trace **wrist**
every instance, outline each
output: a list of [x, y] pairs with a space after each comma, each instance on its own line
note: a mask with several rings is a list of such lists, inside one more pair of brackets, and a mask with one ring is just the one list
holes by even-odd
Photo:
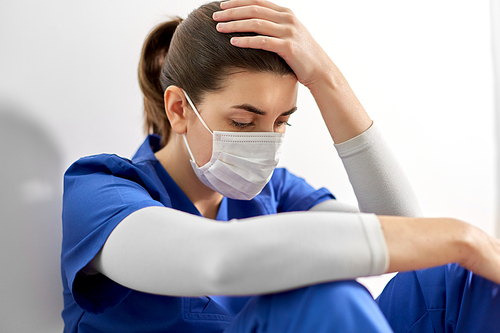
[[481, 251], [480, 247], [482, 242], [483, 237], [483, 232], [477, 228], [469, 224], [462, 221], [454, 221], [461, 224], [460, 232], [455, 240], [457, 249], [456, 251], [457, 257], [456, 262], [463, 267], [465, 267], [472, 270], [473, 267], [477, 265], [481, 255]]
[[480, 229], [469, 224], [463, 239], [463, 252], [462, 256], [458, 262], [462, 267], [496, 283], [500, 283], [500, 241]]
[[343, 79], [335, 78], [330, 78], [317, 81], [315, 86], [311, 87], [310, 90], [319, 108], [326, 125], [335, 144], [341, 143], [353, 138], [362, 133], [372, 125], [372, 121], [357, 98], [347, 82]]
[[314, 75], [314, 79], [309, 82], [304, 84], [314, 96], [315, 93], [320, 93], [326, 89], [339, 92], [346, 89], [350, 89], [348, 82], [335, 64], [332, 61], [329, 66], [325, 66], [325, 67], [318, 70], [316, 75]]

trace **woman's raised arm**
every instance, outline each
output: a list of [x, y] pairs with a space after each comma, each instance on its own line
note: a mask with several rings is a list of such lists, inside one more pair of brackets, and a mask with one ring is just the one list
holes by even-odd
[[383, 215], [421, 216], [420, 208], [410, 185], [388, 146], [376, 129], [367, 130], [372, 124], [371, 120], [340, 71], [326, 53], [294, 15], [292, 11], [265, 0], [233, 0], [221, 3], [221, 11], [213, 13], [214, 20], [218, 21], [217, 29], [222, 33], [245, 32], [256, 32], [257, 36], [232, 38], [231, 43], [237, 47], [262, 49], [277, 53], [288, 63], [301, 83], [308, 87], [315, 99], [345, 167], [358, 200], [360, 211]]
[[274, 52], [281, 56], [293, 70], [298, 80], [310, 90], [320, 110], [334, 142], [339, 143], [346, 141], [358, 135], [370, 127], [372, 122], [339, 69], [296, 17], [290, 9], [282, 7], [265, 0], [231, 0], [220, 4], [222, 11], [215, 12], [213, 16], [216, 21], [220, 22], [217, 26], [218, 31], [225, 33], [242, 32], [256, 32], [257, 36], [231, 38], [231, 43], [237, 47], [261, 49]]

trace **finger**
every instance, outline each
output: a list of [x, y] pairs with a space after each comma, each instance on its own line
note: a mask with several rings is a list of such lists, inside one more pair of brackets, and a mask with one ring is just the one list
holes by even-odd
[[281, 38], [288, 36], [288, 32], [289, 28], [285, 26], [271, 22], [263, 20], [255, 19], [250, 19], [248, 20], [234, 21], [222, 23], [217, 23], [217, 30], [222, 33], [249, 32], [253, 32], [257, 34], [262, 35]]
[[252, 36], [250, 37], [235, 37], [231, 38], [231, 44], [237, 47], [246, 48], [260, 49], [276, 53], [282, 57], [286, 61], [285, 52], [289, 46], [287, 42], [282, 39], [268, 36]]
[[228, 1], [222, 2], [220, 6], [223, 10], [227, 9], [247, 6], [254, 5], [271, 9], [280, 12], [287, 12], [291, 11], [287, 8], [279, 6], [269, 1], [265, 0], [230, 0]]
[[213, 17], [214, 20], [220, 22], [238, 20], [250, 19], [254, 18], [259, 19], [270, 21], [275, 23], [284, 22], [287, 20], [283, 17], [288, 14], [283, 13], [273, 10], [269, 8], [252, 5], [250, 6], [233, 8], [220, 11], [214, 12]]

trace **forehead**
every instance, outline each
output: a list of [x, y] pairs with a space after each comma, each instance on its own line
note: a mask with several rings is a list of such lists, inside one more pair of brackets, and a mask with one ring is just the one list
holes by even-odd
[[229, 75], [225, 82], [223, 89], [216, 92], [208, 93], [203, 97], [203, 104], [208, 104], [231, 105], [244, 103], [253, 105], [259, 108], [267, 110], [279, 110], [282, 112], [295, 107], [297, 99], [298, 82], [294, 75], [278, 75], [270, 73], [242, 71]]

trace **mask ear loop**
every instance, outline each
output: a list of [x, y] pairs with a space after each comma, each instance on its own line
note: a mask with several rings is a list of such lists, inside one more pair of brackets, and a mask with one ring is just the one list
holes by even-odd
[[182, 135], [186, 146], [190, 156], [191, 160], [197, 165], [196, 160], [195, 162], [194, 156], [191, 151], [185, 134]]
[[201, 116], [194, 105], [190, 98], [184, 90], [182, 90], [189, 104], [201, 122], [208, 131], [213, 135], [213, 133], [205, 122], [202, 118]]
[[[213, 135], [213, 133], [209, 128], [207, 124], [204, 121], [194, 105], [190, 98], [184, 90], [182, 90], [189, 104], [197, 116], [200, 121], [207, 130]], [[190, 148], [185, 134], [183, 134], [183, 139], [187, 148], [189, 154], [192, 161], [197, 165], [198, 165], [195, 160], [194, 156]]]

